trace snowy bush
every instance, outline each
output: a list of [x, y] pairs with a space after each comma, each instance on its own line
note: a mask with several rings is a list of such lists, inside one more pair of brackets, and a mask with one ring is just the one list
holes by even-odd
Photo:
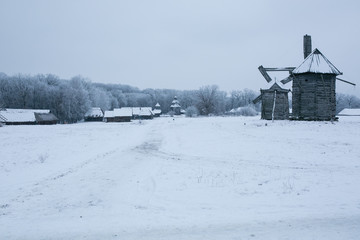
[[249, 106], [241, 107], [237, 108], [230, 111], [231, 114], [238, 116], [254, 116], [258, 115], [258, 113], [252, 105], [247, 105]]
[[185, 117], [194, 117], [198, 115], [199, 114], [198, 109], [194, 106], [190, 106], [184, 111], [186, 111], [185, 115], [187, 116]]

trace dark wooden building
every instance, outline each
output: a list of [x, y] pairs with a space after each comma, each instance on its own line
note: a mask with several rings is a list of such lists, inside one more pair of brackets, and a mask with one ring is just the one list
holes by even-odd
[[154, 117], [159, 117], [161, 114], [162, 113], [161, 108], [159, 103], [158, 102], [155, 106], [154, 110], [153, 108]]
[[172, 102], [170, 108], [172, 112], [173, 110], [174, 114], [174, 115], [178, 115], [182, 114], [181, 110], [181, 106], [176, 96], [175, 96]]
[[35, 111], [34, 115], [35, 114], [36, 123], [42, 125], [48, 125], [57, 124], [58, 120], [59, 121], [57, 117], [53, 114], [51, 113], [36, 113]]
[[272, 120], [282, 120], [289, 119], [289, 105], [288, 94], [290, 90], [284, 89], [280, 87], [276, 82], [268, 89], [261, 89], [261, 95], [256, 98], [253, 102], [255, 104], [261, 100], [261, 119]]
[[151, 107], [133, 107], [132, 110], [132, 115], [133, 119], [138, 119], [142, 120], [153, 119], [154, 115], [154, 114]]
[[123, 108], [116, 108], [112, 111], [105, 111], [104, 117], [104, 121], [107, 122], [130, 122], [132, 118], [133, 114], [132, 113], [132, 108], [125, 107]]
[[336, 76], [342, 74], [317, 48], [313, 52], [308, 55], [300, 66], [293, 70], [291, 78], [293, 82], [292, 87], [292, 118], [298, 120], [334, 120], [336, 112], [336, 95], [335, 90]]

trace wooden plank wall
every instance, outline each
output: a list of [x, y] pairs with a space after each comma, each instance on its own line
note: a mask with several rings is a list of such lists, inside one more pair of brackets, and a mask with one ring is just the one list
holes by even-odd
[[[276, 101], [274, 113], [274, 119], [277, 120], [282, 120], [289, 119], [289, 108], [288, 93], [282, 92], [277, 91], [276, 97]], [[272, 113], [274, 101], [274, 91], [268, 92], [270, 91], [262, 91], [262, 97], [261, 102], [262, 100], [262, 105], [261, 118], [264, 119], [268, 120], [272, 120]]]
[[292, 117], [295, 119], [304, 120], [331, 120], [335, 118], [336, 108], [335, 83], [336, 76], [331, 74], [318, 74], [309, 73], [303, 74], [296, 75], [293, 81]]

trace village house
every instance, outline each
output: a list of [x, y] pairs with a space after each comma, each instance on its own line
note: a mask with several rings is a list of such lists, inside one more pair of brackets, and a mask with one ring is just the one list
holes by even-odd
[[0, 121], [2, 124], [9, 125], [34, 125], [38, 124], [42, 125], [55, 124], [58, 122], [58, 118], [48, 110], [40, 109], [3, 109], [1, 112], [1, 116]]
[[132, 109], [130, 108], [115, 108], [114, 110], [110, 111], [105, 111], [104, 117], [104, 121], [107, 122], [130, 122], [132, 118]]
[[153, 119], [154, 115], [154, 114], [151, 107], [133, 107], [132, 109], [133, 119]]
[[97, 107], [93, 107], [95, 108], [91, 108], [88, 112], [85, 113], [84, 120], [87, 121], [103, 121], [104, 114], [101, 108]]
[[153, 108], [154, 117], [159, 117], [161, 114], [162, 113], [161, 108], [159, 103], [158, 102], [155, 106], [154, 110]]

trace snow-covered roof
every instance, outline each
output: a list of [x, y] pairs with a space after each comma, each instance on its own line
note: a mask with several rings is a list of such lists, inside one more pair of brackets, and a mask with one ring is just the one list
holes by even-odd
[[133, 115], [140, 116], [149, 116], [154, 115], [154, 112], [153, 112], [151, 107], [124, 107], [120, 108], [116, 108], [112, 111], [105, 111], [105, 115], [104, 116], [105, 118], [118, 117], [132, 117]]
[[35, 111], [34, 116], [35, 114], [35, 118], [37, 122], [42, 122], [57, 121], [59, 120], [54, 114], [50, 113], [36, 113]]
[[174, 103], [169, 107], [174, 108], [181, 108], [181, 107], [178, 103]]
[[156, 107], [160, 107], [160, 104], [158, 103], [154, 106]]
[[1, 115], [7, 120], [4, 122], [36, 122], [35, 114], [33, 113], [50, 113], [50, 110], [38, 109], [6, 109], [5, 111], [1, 111]]
[[151, 107], [135, 107], [131, 110], [133, 110], [133, 115], [144, 116], [150, 116], [154, 114]]
[[155, 114], [161, 114], [162, 110], [161, 112], [161, 109], [154, 109], [153, 112]]
[[104, 115], [101, 109], [102, 108], [95, 107], [93, 108], [91, 108], [85, 115], [85, 117], [103, 117]]
[[117, 117], [132, 117], [132, 109], [127, 107], [123, 107], [125, 108], [115, 108], [114, 111], [114, 116]]
[[316, 48], [296, 69], [294, 69], [292, 73], [296, 74], [307, 73], [317, 73], [330, 74], [341, 75], [342, 73]]
[[106, 118], [110, 118], [114, 117], [114, 111], [105, 111], [104, 116]]
[[346, 109], [344, 109], [340, 112], [339, 112], [338, 116], [360, 116], [360, 108], [352, 109], [344, 108]]

